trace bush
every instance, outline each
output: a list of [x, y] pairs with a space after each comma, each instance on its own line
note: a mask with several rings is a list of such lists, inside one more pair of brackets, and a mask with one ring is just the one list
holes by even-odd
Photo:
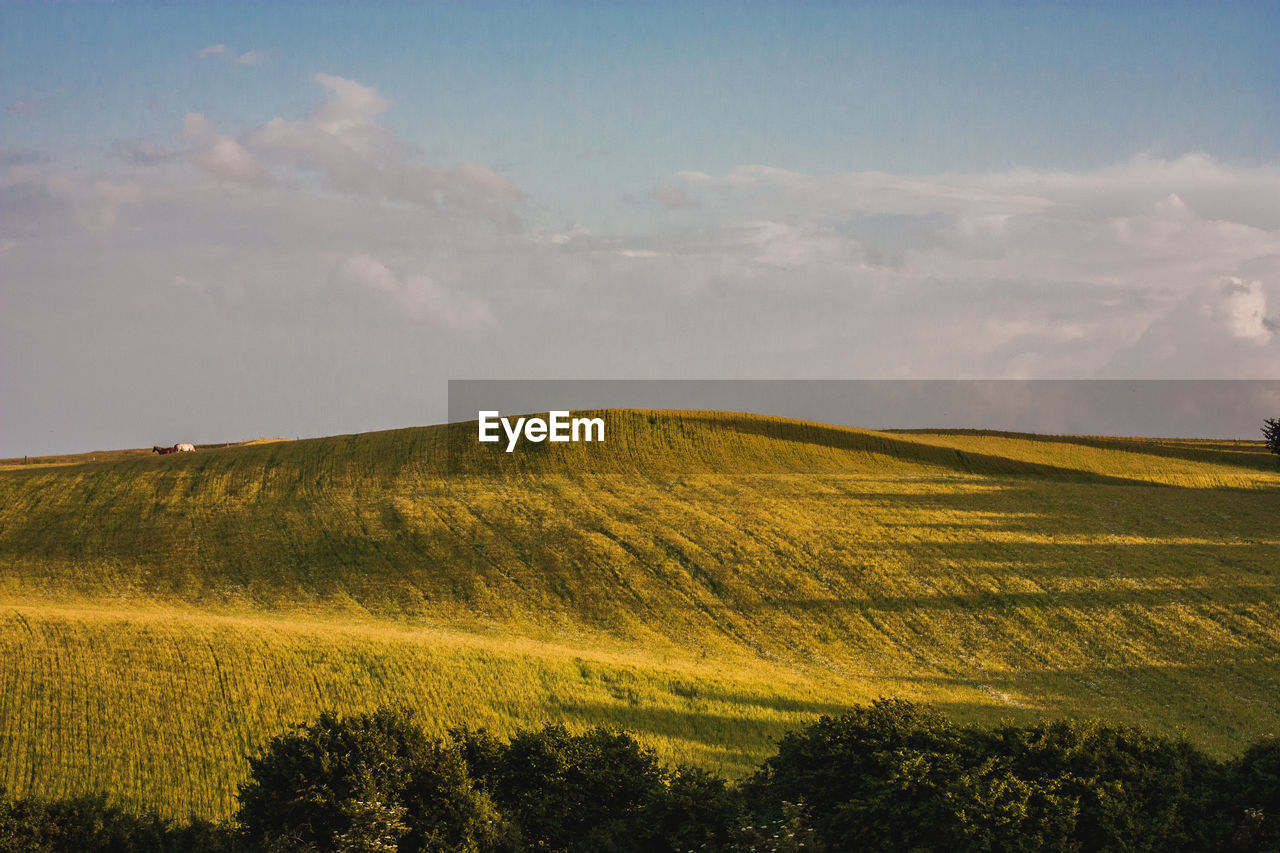
[[482, 781], [504, 813], [510, 817], [527, 849], [563, 851], [663, 851], [718, 850], [726, 847], [745, 813], [740, 795], [723, 778], [697, 768], [680, 767], [671, 772], [659, 765], [655, 755], [626, 733], [599, 727], [575, 736], [562, 726], [549, 726], [541, 730], [520, 732], [505, 744], [484, 731], [455, 730], [450, 733], [465, 755], [472, 774]]
[[669, 775], [667, 785], [655, 793], [647, 807], [646, 822], [652, 829], [651, 849], [657, 851], [668, 850], [677, 853], [698, 850], [717, 850], [728, 849], [736, 828], [743, 825], [746, 815], [741, 794], [721, 777], [698, 768], [680, 767]]
[[1227, 842], [1226, 849], [1245, 851], [1280, 851], [1280, 739], [1271, 737], [1254, 744], [1240, 757], [1228, 765], [1223, 786], [1223, 801], [1216, 811], [1223, 816]]
[[575, 853], [797, 853], [802, 850], [1113, 851], [1199, 850], [1280, 851], [1280, 739], [1263, 739], [1227, 765], [1212, 761], [1184, 742], [1098, 722], [1064, 721], [987, 728], [955, 724], [928, 707], [883, 699], [784, 736], [775, 754], [740, 788], [707, 771], [684, 767], [668, 770], [629, 734], [600, 727], [575, 736], [559, 725], [520, 733], [504, 742], [482, 731], [455, 730], [447, 742], [429, 739], [407, 714], [389, 710], [343, 718], [330, 714], [271, 741], [240, 790], [240, 832], [198, 821], [178, 827], [149, 813], [130, 814], [94, 796], [47, 803], [0, 798], [0, 853], [48, 853], [114, 851], [229, 853], [454, 851], [458, 853], [535, 850]]
[[702, 849], [719, 850], [723, 853], [804, 853], [824, 853], [826, 848], [811, 826], [808, 815], [802, 804], [784, 802], [780, 804], [781, 817], [770, 820], [752, 819], [741, 825], [733, 832], [731, 842], [723, 847], [697, 848]]
[[199, 820], [183, 825], [176, 825], [149, 812], [135, 814], [108, 803], [105, 796], [83, 796], [47, 803], [29, 800], [9, 801], [0, 787], [0, 853], [114, 853], [118, 851], [133, 851], [137, 853], [230, 853], [234, 848], [234, 835], [230, 829]]
[[474, 786], [459, 748], [428, 739], [407, 713], [382, 708], [374, 713], [341, 718], [331, 713], [322, 714], [317, 722], [272, 740], [263, 755], [250, 760], [250, 780], [240, 787], [238, 820], [248, 841], [266, 848], [332, 850], [398, 849], [402, 853], [431, 850], [470, 853], [499, 849], [503, 831], [501, 820], [488, 797]]
[[1182, 850], [1200, 842], [1200, 812], [1216, 765], [1186, 744], [1151, 736], [1134, 729], [1083, 722], [1065, 722], [988, 730], [954, 724], [932, 711], [900, 700], [881, 700], [837, 719], [824, 717], [807, 729], [784, 737], [777, 752], [747, 784], [748, 796], [761, 820], [779, 820], [781, 802], [805, 804], [818, 835], [830, 849], [934, 849], [950, 847], [966, 850]]
[[1008, 758], [1012, 776], [1038, 784], [1042, 792], [1035, 802], [1044, 812], [1036, 816], [1038, 824], [1053, 824], [1051, 836], [1084, 850], [1126, 849], [1132, 851], [1186, 849], [1197, 845], [1204, 799], [1216, 778], [1217, 765], [1185, 741], [1165, 739], [1130, 727], [1108, 725], [1094, 721], [1059, 721], [1024, 727], [1004, 726], [996, 731], [994, 748]]
[[825, 715], [804, 731], [789, 733], [779, 742], [778, 751], [746, 785], [746, 794], [758, 821], [772, 822], [784, 819], [781, 803], [801, 804], [808, 809], [814, 829], [828, 847], [835, 850], [868, 848], [899, 849], [944, 842], [947, 804], [943, 790], [948, 779], [954, 779], [965, 764], [976, 764], [966, 732], [934, 712], [900, 700], [881, 700], [836, 719]]
[[522, 842], [530, 848], [561, 851], [606, 851], [653, 850], [655, 829], [646, 819], [646, 808], [661, 796], [664, 785], [663, 773], [653, 752], [640, 746], [630, 735], [600, 727], [579, 735], [572, 735], [562, 726], [549, 726], [541, 730], [521, 732], [501, 747], [485, 733], [456, 733], [463, 742], [463, 753], [472, 757], [477, 775], [483, 778], [499, 807], [518, 827]]

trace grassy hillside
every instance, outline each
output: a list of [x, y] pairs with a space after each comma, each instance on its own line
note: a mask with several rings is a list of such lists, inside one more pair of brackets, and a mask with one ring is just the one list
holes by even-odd
[[220, 448], [163, 457], [140, 451], [0, 462], [0, 785], [47, 796], [98, 788], [175, 813], [225, 814], [245, 766], [243, 754], [323, 706], [351, 710], [394, 700], [421, 707], [438, 726], [478, 722], [500, 731], [551, 720], [624, 725], [650, 740], [669, 761], [691, 761], [740, 774], [769, 750], [769, 739], [813, 716], [885, 694], [928, 699], [965, 718], [1092, 713], [1177, 731], [1222, 754], [1280, 725], [1280, 471], [1260, 443], [1054, 437], [972, 432], [870, 432], [762, 417], [692, 412], [609, 412], [605, 445], [522, 445], [515, 455], [474, 443], [467, 426], [439, 427]]

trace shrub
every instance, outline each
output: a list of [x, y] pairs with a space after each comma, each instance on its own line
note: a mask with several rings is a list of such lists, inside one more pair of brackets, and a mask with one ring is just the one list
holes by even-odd
[[562, 851], [603, 850], [613, 851], [648, 850], [654, 833], [644, 819], [645, 806], [655, 798], [663, 784], [663, 775], [653, 751], [641, 747], [630, 735], [600, 727], [579, 735], [572, 735], [562, 726], [549, 726], [541, 730], [520, 732], [500, 751], [490, 783], [496, 802], [517, 823], [523, 842], [531, 848]]
[[108, 803], [105, 795], [83, 796], [47, 803], [29, 800], [9, 801], [0, 787], [0, 853], [114, 853], [119, 850], [137, 853], [230, 853], [234, 848], [234, 835], [230, 829], [198, 820], [179, 826], [150, 812], [136, 814]]
[[967, 850], [1184, 850], [1200, 840], [1199, 816], [1216, 765], [1184, 742], [1158, 738], [1134, 729], [1084, 722], [1061, 722], [1024, 727], [1008, 725], [992, 730], [957, 725], [928, 709], [898, 700], [882, 700], [835, 719], [826, 716], [805, 730], [784, 736], [778, 751], [747, 784], [748, 796], [761, 820], [778, 820], [780, 802], [805, 803], [818, 836], [832, 849], [935, 849], [949, 847]]
[[1280, 851], [1280, 738], [1269, 737], [1254, 744], [1240, 757], [1228, 765], [1223, 785], [1224, 803], [1218, 811], [1224, 818], [1230, 848], [1242, 851]]
[[150, 813], [128, 814], [99, 796], [43, 803], [0, 798], [0, 853], [96, 853], [100, 851], [227, 853], [237, 849], [265, 853], [408, 853], [427, 850], [460, 853], [536, 850], [570, 853], [793, 853], [824, 850], [1107, 851], [1207, 850], [1280, 851], [1280, 739], [1264, 739], [1227, 766], [1211, 760], [1183, 741], [1095, 721], [1063, 721], [984, 728], [953, 723], [930, 708], [896, 700], [881, 700], [784, 736], [773, 756], [740, 788], [695, 767], [668, 770], [630, 735], [602, 727], [573, 736], [562, 725], [522, 732], [504, 742], [482, 731], [455, 730], [447, 742], [429, 739], [406, 713], [389, 710], [343, 718], [330, 714], [271, 741], [241, 788], [240, 832], [198, 821], [177, 826]]
[[250, 780], [240, 787], [240, 806], [237, 817], [247, 840], [256, 845], [320, 850], [373, 849], [393, 843], [401, 853], [431, 850], [470, 853], [497, 849], [504, 830], [500, 818], [488, 797], [473, 785], [461, 750], [427, 738], [408, 713], [381, 708], [373, 713], [340, 718], [332, 713], [322, 714], [317, 722], [273, 739], [263, 754], [250, 760]]
[[449, 733], [467, 759], [472, 775], [483, 782], [528, 849], [563, 851], [663, 851], [718, 850], [728, 844], [734, 827], [742, 821], [744, 811], [739, 793], [721, 777], [698, 768], [681, 767], [671, 772], [659, 764], [652, 750], [643, 747], [629, 734], [599, 727], [575, 736], [562, 726], [554, 725], [538, 730], [520, 732], [504, 744], [484, 730], [455, 729]]
[[731, 842], [721, 847], [696, 848], [718, 850], [727, 853], [824, 853], [826, 848], [809, 823], [809, 817], [803, 805], [784, 802], [780, 804], [781, 817], [770, 820], [753, 819], [741, 825], [733, 832]]
[[829, 848], [838, 850], [869, 848], [908, 849], [931, 838], [939, 841], [946, 805], [941, 788], [967, 761], [962, 757], [972, 750], [963, 730], [932, 711], [901, 700], [881, 700], [838, 718], [825, 716], [806, 729], [786, 735], [778, 744], [778, 751], [746, 785], [747, 798], [760, 822], [781, 820], [781, 803], [802, 803], [808, 808], [813, 827]]
[[1152, 735], [1135, 728], [1097, 722], [1067, 720], [1022, 727], [1004, 726], [996, 730], [993, 748], [1009, 758], [1011, 775], [1040, 785], [1041, 793], [1034, 801], [1036, 822], [1053, 826], [1052, 835], [1085, 850], [1122, 849], [1133, 851], [1187, 849], [1199, 833], [1198, 823], [1204, 797], [1215, 780], [1216, 765], [1188, 743]]
[[745, 810], [740, 793], [720, 776], [698, 768], [680, 767], [669, 775], [667, 785], [656, 792], [647, 807], [646, 822], [653, 832], [651, 849], [684, 853], [695, 850], [719, 850], [727, 848], [734, 836], [734, 829], [744, 823]]

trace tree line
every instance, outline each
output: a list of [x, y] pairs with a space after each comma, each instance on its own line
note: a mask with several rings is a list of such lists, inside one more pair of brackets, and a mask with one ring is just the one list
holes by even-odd
[[899, 700], [880, 700], [785, 735], [756, 772], [736, 784], [700, 768], [664, 766], [654, 753], [625, 732], [600, 727], [576, 734], [556, 724], [501, 739], [483, 730], [454, 729], [444, 738], [430, 738], [409, 711], [388, 708], [347, 717], [329, 713], [274, 739], [251, 762], [233, 821], [218, 824], [195, 820], [180, 824], [119, 809], [98, 796], [46, 803], [0, 796], [0, 852], [127, 851], [202, 853], [514, 853], [521, 850], [573, 853], [641, 853], [900, 850], [1001, 851], [1280, 851], [1280, 738], [1263, 738], [1232, 761], [1215, 761], [1184, 740], [1097, 721], [1059, 721], [987, 726], [956, 723], [930, 707]]

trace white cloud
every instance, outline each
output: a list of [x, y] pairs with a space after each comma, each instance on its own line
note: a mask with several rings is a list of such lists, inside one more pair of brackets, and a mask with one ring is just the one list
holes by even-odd
[[391, 106], [391, 102], [380, 94], [376, 89], [344, 78], [319, 72], [313, 78], [324, 87], [326, 95], [324, 101], [310, 113], [306, 120], [308, 125], [356, 147], [361, 147], [370, 139], [386, 132], [373, 121], [373, 117], [381, 114]]
[[195, 56], [200, 59], [215, 58], [237, 65], [248, 66], [259, 66], [265, 63], [270, 55], [265, 51], [253, 50], [237, 53], [227, 45], [222, 43], [208, 46], [195, 52]]
[[1231, 277], [1222, 283], [1219, 302], [1215, 307], [1218, 317], [1233, 337], [1263, 342], [1271, 338], [1274, 324], [1266, 318], [1266, 295], [1262, 289], [1261, 282], [1256, 280], [1246, 284], [1238, 278]]
[[[483, 204], [508, 207], [505, 179], [481, 168], [420, 164], [379, 119], [391, 106], [375, 88], [334, 84], [310, 115], [275, 121], [234, 138], [198, 112], [184, 119], [182, 139], [112, 164], [113, 176], [59, 168], [40, 156], [0, 152], [0, 327], [0, 355], [31, 366], [5, 375], [10, 397], [80, 406], [30, 423], [82, 423], [100, 408], [119, 418], [118, 446], [180, 410], [212, 440], [248, 435], [346, 432], [436, 421], [432, 404], [451, 375], [779, 378], [882, 377], [1191, 378], [1280, 377], [1280, 226], [1274, 169], [1227, 166], [1198, 158], [1161, 163], [1139, 160], [1097, 172], [925, 177], [874, 175], [820, 179], [768, 168], [662, 181], [697, 196], [699, 206], [672, 218], [655, 204], [634, 206], [652, 227], [620, 232], [566, 218], [523, 224], [493, 228]], [[136, 165], [162, 156], [180, 149], [191, 165], [172, 168]], [[388, 185], [417, 169], [421, 184], [400, 191]], [[141, 374], [173, 392], [157, 397], [136, 383]], [[271, 130], [278, 150], [254, 141]], [[197, 388], [180, 380], [194, 370], [202, 378]]]
[[345, 257], [336, 265], [331, 273], [331, 281], [337, 285], [371, 289], [382, 293], [395, 294], [403, 289], [403, 283], [391, 270], [378, 260], [367, 255]]
[[202, 113], [189, 113], [184, 116], [182, 131], [182, 136], [184, 143], [191, 144], [204, 141], [215, 133], [212, 122], [207, 119]]
[[271, 183], [273, 178], [266, 168], [234, 138], [215, 132], [212, 122], [200, 113], [189, 113], [184, 119], [182, 137], [191, 163], [217, 180], [252, 186], [263, 186]]
[[[724, 176], [673, 176], [655, 184], [680, 188], [699, 202], [674, 218], [656, 204], [631, 205], [628, 215], [648, 217], [630, 231], [607, 230], [580, 210], [551, 214], [539, 203], [521, 205], [511, 182], [484, 167], [425, 164], [382, 121], [393, 106], [377, 89], [332, 78], [316, 108], [232, 136], [199, 112], [184, 119], [182, 140], [162, 140], [111, 163], [112, 176], [58, 168], [42, 156], [0, 152], [0, 223], [3, 354], [40, 365], [30, 380], [61, 400], [136, 400], [133, 377], [172, 364], [200, 371], [202, 395], [185, 402], [216, 439], [273, 431], [341, 432], [432, 421], [430, 404], [450, 375], [786, 377], [1280, 377], [1280, 220], [1275, 169], [1226, 166], [1199, 157], [1161, 163], [1142, 159], [1095, 172], [938, 176], [812, 176], [761, 167]], [[140, 401], [137, 429], [173, 409]], [[171, 168], [156, 168], [170, 150], [187, 159]], [[532, 221], [507, 224], [501, 213], [514, 209]]]
[[155, 166], [170, 162], [181, 156], [181, 152], [172, 150], [149, 140], [124, 140], [113, 145], [113, 153], [122, 160], [134, 166]]
[[[723, 261], [750, 256], [758, 268], [773, 266], [810, 271], [810, 279], [865, 288], [888, 287], [904, 294], [930, 292], [930, 281], [957, 295], [995, 282], [1009, 291], [1009, 305], [985, 308], [1004, 315], [1044, 301], [1043, 285], [1067, 293], [1105, 287], [1122, 294], [1114, 310], [1127, 313], [1127, 333], [1112, 328], [1095, 344], [1117, 351], [1131, 345], [1155, 319], [1168, 313], [1177, 302], [1223, 276], [1260, 281], [1214, 308], [1215, 316], [1230, 316], [1238, 336], [1258, 340], [1268, 328], [1261, 318], [1262, 287], [1274, 280], [1273, 261], [1280, 254], [1280, 171], [1274, 167], [1231, 167], [1198, 154], [1169, 161], [1141, 157], [1112, 167], [1079, 173], [1022, 171], [981, 175], [898, 176], [872, 172], [815, 176], [762, 166], [744, 166], [722, 177], [688, 171], [671, 176], [668, 185], [696, 190], [706, 202], [704, 229], [715, 235], [687, 251], [720, 255]], [[1003, 329], [1023, 329], [1022, 346], [1051, 345], [1057, 322], [1074, 323], [1071, 305], [1053, 308], [1062, 320], [1009, 319]], [[726, 242], [724, 236], [736, 233], [750, 239]], [[1046, 332], [1034, 333], [1038, 321]]]
[[403, 316], [415, 321], [426, 322], [451, 332], [476, 332], [491, 329], [497, 323], [486, 301], [441, 285], [428, 275], [419, 274], [404, 278], [399, 277], [380, 261], [368, 255], [343, 257], [330, 272], [330, 282], [337, 290], [356, 295], [370, 291], [389, 301]]
[[686, 190], [678, 187], [668, 186], [657, 187], [649, 196], [656, 201], [663, 207], [670, 210], [688, 209], [695, 207], [696, 203]]
[[391, 107], [391, 102], [374, 88], [334, 75], [319, 73], [314, 78], [325, 88], [325, 99], [302, 120], [274, 119], [245, 135], [245, 146], [276, 165], [319, 176], [332, 189], [365, 196], [406, 202], [427, 207], [477, 211], [500, 221], [512, 218], [512, 206], [524, 200], [525, 194], [509, 179], [478, 163], [465, 162], [448, 168], [423, 164], [410, 159], [408, 147], [375, 118]]
[[591, 237], [591, 231], [580, 223], [576, 223], [568, 229], [546, 235], [539, 238], [556, 245], [564, 245], [572, 242], [585, 240]]
[[107, 180], [83, 172], [53, 171], [43, 176], [41, 183], [49, 196], [66, 204], [75, 223], [97, 236], [116, 228], [122, 214], [136, 209], [145, 199], [141, 186], [131, 181]]
[[1128, 378], [1195, 378], [1270, 379], [1280, 377], [1280, 335], [1275, 332], [1275, 321], [1267, 317], [1267, 295], [1260, 281], [1245, 282], [1235, 277], [1226, 277], [1217, 282], [1195, 289], [1149, 325], [1133, 345], [1119, 351], [1103, 371], [1104, 375]]
[[1095, 220], [1124, 215], [1162, 203], [1161, 213], [1168, 215], [1187, 205], [1207, 220], [1227, 219], [1262, 228], [1280, 228], [1280, 207], [1274, 203], [1280, 184], [1280, 169], [1273, 167], [1231, 167], [1201, 155], [1190, 155], [1170, 161], [1141, 157], [1110, 167], [1083, 172], [1037, 172], [1022, 170], [1002, 173], [905, 176], [874, 172], [863, 172], [811, 175], [760, 165], [743, 166], [722, 177], [691, 171], [675, 173], [667, 184], [717, 196], [723, 204], [741, 214], [763, 207], [775, 218], [781, 214], [842, 215], [865, 213], [884, 215], [1027, 216], [1052, 213], [1059, 217]]

